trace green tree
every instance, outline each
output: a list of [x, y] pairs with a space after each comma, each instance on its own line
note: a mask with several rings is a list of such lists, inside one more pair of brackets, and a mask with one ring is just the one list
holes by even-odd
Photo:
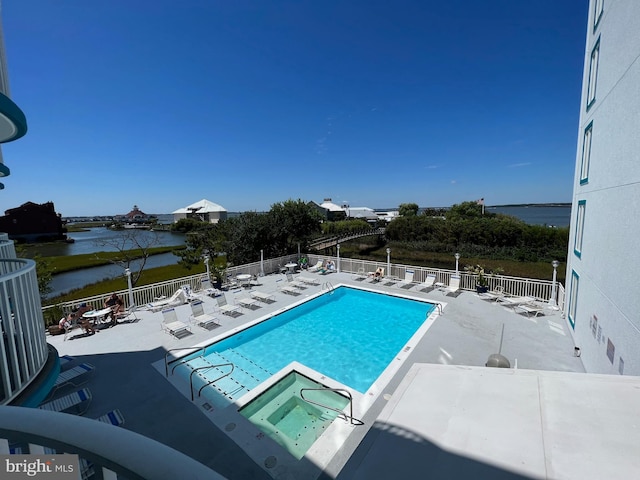
[[[35, 254], [30, 257], [36, 264], [36, 274], [38, 283], [38, 287], [41, 300], [44, 300], [51, 291], [52, 290], [50, 284], [53, 277], [53, 268], [48, 260], [44, 259], [40, 254]], [[18, 258], [28, 258], [27, 250], [24, 245], [19, 245], [15, 244], [16, 254]]]
[[416, 216], [418, 212], [419, 208], [418, 204], [414, 203], [403, 203], [399, 205], [399, 215], [403, 217], [414, 216]]

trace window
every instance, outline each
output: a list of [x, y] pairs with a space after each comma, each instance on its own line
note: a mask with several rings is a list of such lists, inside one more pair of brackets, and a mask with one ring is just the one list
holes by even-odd
[[587, 111], [595, 101], [596, 97], [596, 89], [598, 68], [599, 54], [600, 39], [598, 39], [592, 51], [590, 60], [589, 73], [588, 83], [587, 100]]
[[583, 238], [586, 203], [585, 199], [578, 202], [577, 217], [575, 231], [574, 253], [577, 257], [581, 257]]
[[572, 329], [575, 329], [575, 321], [577, 305], [578, 288], [579, 282], [579, 278], [578, 274], [574, 271], [572, 271], [572, 276], [569, 297], [568, 318], [571, 325]]
[[583, 144], [581, 164], [580, 179], [580, 184], [582, 185], [588, 183], [588, 179], [590, 162], [591, 151], [592, 135], [592, 130], [593, 122], [591, 122], [584, 131]]
[[594, 6], [594, 17], [593, 15], [594, 21], [594, 30], [596, 29], [602, 16], [604, 7], [604, 0], [594, 0], [593, 4]]

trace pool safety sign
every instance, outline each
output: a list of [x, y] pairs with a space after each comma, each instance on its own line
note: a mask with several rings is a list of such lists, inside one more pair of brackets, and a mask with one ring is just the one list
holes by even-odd
[[33, 479], [38, 480], [42, 479], [53, 480], [76, 480], [80, 477], [78, 455], [73, 454], [39, 455], [19, 455], [0, 455], [0, 479], [4, 480]]

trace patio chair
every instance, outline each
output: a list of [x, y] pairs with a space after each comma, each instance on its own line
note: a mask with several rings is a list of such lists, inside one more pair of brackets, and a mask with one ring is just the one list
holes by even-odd
[[187, 303], [187, 299], [184, 291], [181, 287], [169, 298], [159, 299], [146, 305], [147, 309], [153, 312], [158, 312], [165, 308], [170, 307], [178, 306]]
[[405, 274], [405, 279], [401, 282], [396, 285], [395, 286], [399, 288], [406, 289], [410, 289], [414, 285], [413, 282], [415, 270], [406, 269]]
[[242, 312], [239, 305], [231, 305], [227, 303], [226, 297], [224, 294], [216, 298], [218, 306], [222, 313], [233, 317], [237, 315], [241, 315]]
[[208, 278], [202, 278], [201, 281], [201, 289], [200, 291], [207, 295], [211, 297], [215, 297], [221, 295], [222, 293], [221, 291], [214, 287], [213, 286], [211, 280]]
[[88, 363], [83, 363], [67, 370], [60, 372], [48, 397], [52, 397], [56, 390], [66, 386], [71, 385], [74, 387], [78, 387], [87, 382], [94, 372], [96, 367]]
[[[278, 287], [277, 287], [279, 291], [281, 291], [290, 295], [297, 296], [301, 294], [301, 293], [299, 289], [289, 285], [281, 283]], [[280, 279], [275, 282], [282, 282], [282, 279]]]
[[251, 297], [268, 304], [270, 303], [274, 303], [276, 300], [274, 295], [258, 291], [253, 291], [249, 293]]
[[427, 274], [426, 279], [422, 283], [417, 285], [416, 290], [422, 292], [428, 292], [432, 291], [435, 287], [436, 274]]
[[79, 415], [81, 415], [86, 412], [92, 399], [91, 391], [87, 388], [82, 389], [59, 398], [54, 399], [40, 405], [38, 408], [46, 410], [64, 413], [73, 413]]
[[188, 303], [199, 299], [200, 298], [198, 294], [194, 293], [193, 289], [192, 289], [191, 285], [187, 284], [181, 286], [181, 288], [184, 292], [184, 295]]
[[316, 272], [322, 268], [323, 266], [323, 262], [322, 260], [318, 260], [316, 264], [312, 266], [310, 266], [307, 270], [310, 272]]
[[295, 288], [301, 289], [305, 289], [308, 287], [303, 283], [299, 281], [295, 280], [294, 280], [293, 276], [291, 273], [287, 273], [286, 276], [287, 281], [289, 285]]
[[191, 321], [197, 325], [208, 330], [211, 330], [221, 325], [217, 321], [217, 320], [213, 315], [209, 314], [204, 311], [204, 305], [201, 300], [197, 300], [191, 303], [191, 307], [192, 313], [190, 316]]
[[161, 324], [162, 331], [163, 330], [179, 339], [192, 333], [189, 326], [185, 323], [179, 320], [178, 320], [175, 308], [170, 308], [162, 310], [163, 320]]
[[498, 304], [504, 305], [508, 307], [514, 307], [520, 305], [534, 302], [536, 300], [534, 297], [526, 296], [519, 296], [513, 297], [507, 296], [503, 296], [496, 300]]
[[68, 355], [64, 355], [59, 357], [60, 369], [62, 371], [67, 370], [76, 359], [73, 357]]
[[95, 419], [100, 422], [109, 424], [115, 426], [121, 426], [126, 422], [122, 414], [118, 409], [113, 409], [115, 410], [110, 411], [103, 415]]
[[320, 285], [320, 283], [317, 279], [309, 277], [302, 276], [298, 276], [297, 281], [305, 283], [303, 284], [312, 285], [316, 285], [314, 286]]
[[456, 297], [461, 293], [460, 287], [460, 283], [461, 277], [458, 275], [452, 275], [450, 279], [449, 285], [442, 288], [443, 293], [447, 296], [451, 296]]
[[367, 277], [367, 273], [366, 275], [364, 267], [360, 267], [362, 268], [359, 268], [354, 279], [356, 281], [362, 281], [366, 279]]
[[500, 285], [499, 285], [493, 290], [478, 294], [479, 297], [485, 300], [492, 301], [496, 301], [501, 298], [505, 296], [505, 293], [502, 286]]
[[138, 321], [139, 319], [135, 313], [136, 307], [135, 305], [129, 307], [125, 310], [115, 314], [115, 319], [116, 323], [120, 322], [121, 323], [133, 323]]
[[251, 297], [239, 297], [241, 298], [236, 298], [235, 302], [239, 305], [250, 310], [252, 310], [260, 308], [260, 305], [258, 304], [258, 300]]
[[517, 313], [525, 313], [529, 317], [533, 316], [534, 318], [541, 314], [544, 315], [544, 307], [533, 303], [522, 303], [524, 304], [514, 305], [513, 308]]

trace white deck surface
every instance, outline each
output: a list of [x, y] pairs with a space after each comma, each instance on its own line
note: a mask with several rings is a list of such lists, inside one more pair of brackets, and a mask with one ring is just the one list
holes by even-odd
[[[318, 478], [548, 478], [552, 479], [633, 478], [632, 472], [640, 471], [637, 454], [630, 454], [640, 443], [640, 421], [632, 408], [640, 404], [640, 378], [585, 374], [580, 358], [572, 356], [574, 347], [564, 319], [553, 309], [533, 319], [466, 291], [456, 298], [446, 297], [440, 292], [420, 293], [397, 288], [366, 284], [374, 290], [399, 293], [446, 303], [444, 310], [362, 418], [366, 425], [356, 428]], [[243, 315], [235, 318], [215, 312], [222, 326], [211, 331], [192, 325], [192, 334], [180, 340], [161, 330], [162, 313], [138, 312], [140, 321], [103, 330], [88, 338], [73, 332], [65, 342], [61, 335], [47, 339], [60, 353], [96, 365], [96, 373], [88, 383], [94, 400], [86, 416], [95, 418], [116, 407], [124, 414], [125, 427], [180, 450], [231, 479], [293, 478], [285, 469], [268, 473], [210, 421], [203, 421], [203, 411], [172, 386], [153, 365], [163, 360], [168, 351], [197, 345], [320, 291], [322, 286], [310, 286], [297, 298], [278, 291], [277, 286], [286, 282], [281, 274], [261, 278], [261, 285], [252, 289], [273, 294], [276, 301], [253, 310], [242, 308]], [[498, 352], [502, 327], [505, 333], [501, 352], [517, 369], [494, 369], [483, 367], [489, 355]], [[322, 283], [363, 285], [351, 274], [319, 275], [305, 272]], [[180, 320], [188, 321], [191, 308], [187, 304], [176, 308]], [[204, 296], [205, 311], [214, 311], [216, 300]], [[226, 292], [228, 303], [234, 303], [234, 294]], [[237, 295], [247, 297], [248, 289]]]

